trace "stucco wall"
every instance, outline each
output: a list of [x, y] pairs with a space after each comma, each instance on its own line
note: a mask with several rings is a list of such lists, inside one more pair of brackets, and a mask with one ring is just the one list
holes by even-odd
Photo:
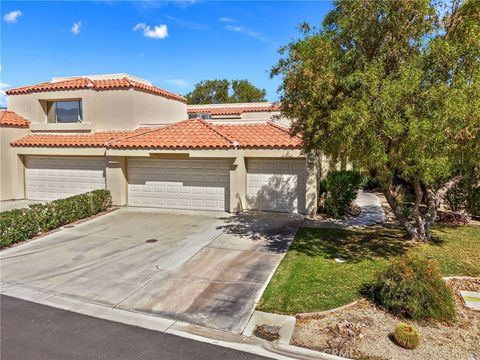
[[145, 125], [149, 126], [158, 125], [163, 125], [188, 119], [187, 108], [187, 104], [178, 101], [159, 96], [153, 96], [147, 93], [139, 91], [135, 91], [133, 95], [133, 110], [135, 122], [140, 126]]
[[42, 106], [41, 100], [59, 100], [82, 99], [84, 122], [90, 122], [94, 115], [94, 105], [92, 97], [92, 91], [88, 90], [71, 90], [69, 91], [58, 91], [40, 92], [18, 95], [11, 95], [7, 97], [7, 106], [8, 110], [13, 111], [19, 115], [27, 119], [34, 124], [47, 123], [46, 113], [44, 108]]
[[10, 143], [15, 140], [28, 134], [29, 130], [28, 129], [18, 128], [0, 127], [0, 179], [1, 183], [0, 190], [0, 200], [23, 199], [24, 197], [24, 167], [21, 156], [17, 155], [15, 149], [10, 146]]
[[[187, 119], [187, 107], [185, 103], [149, 93], [132, 89], [119, 89], [102, 91], [88, 90], [75, 90], [42, 92], [20, 95], [12, 95], [7, 97], [8, 109], [15, 112], [19, 115], [26, 118], [32, 122], [32, 131], [46, 131], [51, 132], [57, 129], [64, 131], [90, 131], [123, 130], [134, 129], [143, 125], [160, 125]], [[82, 99], [83, 121], [87, 126], [79, 127], [74, 124], [47, 124], [47, 120], [45, 110], [42, 106], [42, 101], [51, 100], [68, 100], [71, 99]], [[35, 124], [46, 124], [43, 128]]]

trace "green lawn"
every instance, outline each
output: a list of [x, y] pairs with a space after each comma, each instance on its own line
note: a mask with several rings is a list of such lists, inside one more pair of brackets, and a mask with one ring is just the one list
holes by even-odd
[[[470, 226], [459, 227], [437, 226], [434, 230], [434, 240], [428, 244], [414, 244], [406, 238], [403, 229], [378, 227], [360, 230], [320, 229], [302, 228], [299, 232], [267, 288], [258, 306], [259, 310], [270, 312], [291, 314], [326, 310], [346, 304], [360, 298], [359, 292], [363, 285], [372, 282], [375, 273], [385, 267], [391, 258], [413, 251], [426, 256], [432, 256], [445, 276], [457, 275], [480, 276], [480, 227]], [[347, 259], [345, 263], [339, 263], [334, 260], [339, 255]]]

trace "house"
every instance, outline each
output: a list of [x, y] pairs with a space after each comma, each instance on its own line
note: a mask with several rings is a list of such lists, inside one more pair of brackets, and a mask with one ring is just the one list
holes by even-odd
[[259, 103], [246, 103], [218, 104], [196, 105], [189, 105], [187, 110], [189, 118], [200, 118], [205, 119], [212, 123], [229, 123], [233, 124], [238, 123], [263, 123], [268, 121], [272, 121], [288, 127], [291, 124], [289, 120], [281, 116], [279, 105], [270, 103], [261, 102]]
[[253, 210], [310, 213], [316, 212], [321, 165], [318, 156], [303, 153], [301, 137], [290, 137], [287, 119], [281, 119], [278, 106], [268, 103], [240, 104], [224, 104], [204, 106], [187, 106], [185, 98], [154, 86], [148, 81], [126, 74], [111, 74], [65, 78], [55, 78], [48, 82], [7, 90], [8, 110], [2, 111], [0, 120], [1, 150], [1, 199], [51, 200], [93, 190], [106, 188], [111, 191], [114, 204], [179, 209], [192, 209], [237, 212], [249, 209]]

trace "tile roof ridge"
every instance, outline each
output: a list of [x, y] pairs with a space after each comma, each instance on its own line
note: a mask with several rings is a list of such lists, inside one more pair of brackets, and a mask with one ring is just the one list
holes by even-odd
[[[157, 131], [166, 127], [162, 127], [160, 128], [156, 127], [156, 128], [149, 129], [151, 128], [146, 128], [145, 131], [140, 132], [132, 134], [128, 136], [122, 137], [117, 139], [113, 139], [106, 142], [104, 144], [106, 147], [111, 144], [118, 141], [121, 141], [129, 139], [142, 135], [156, 131]], [[141, 129], [142, 128], [139, 128], [132, 130], [134, 132], [139, 129]]]
[[123, 77], [122, 80], [126, 81], [129, 85], [130, 87], [134, 87], [138, 84], [131, 79], [127, 77]]
[[86, 81], [87, 85], [88, 88], [92, 88], [97, 89], [97, 87], [94, 82], [95, 81], [93, 81], [89, 78], [88, 77], [84, 77], [85, 81]]
[[277, 124], [272, 121], [267, 121], [266, 124], [278, 129], [287, 133], [290, 135], [291, 135], [289, 129], [283, 126]]
[[240, 144], [236, 141], [216, 128], [215, 130], [215, 126], [206, 122], [205, 120], [197, 118], [196, 120], [197, 120], [202, 123], [211, 130], [225, 139], [229, 142], [234, 146], [239, 146]]

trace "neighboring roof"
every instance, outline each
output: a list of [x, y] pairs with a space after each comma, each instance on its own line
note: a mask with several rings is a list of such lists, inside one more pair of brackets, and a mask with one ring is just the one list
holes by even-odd
[[204, 105], [198, 106], [196, 105], [188, 107], [187, 111], [189, 114], [204, 113], [208, 113], [212, 115], [239, 115], [243, 113], [254, 112], [267, 112], [280, 111], [280, 106], [277, 104], [264, 103], [266, 104], [252, 105], [233, 106], [227, 105]]
[[0, 127], [5, 127], [28, 128], [30, 124], [30, 121], [20, 116], [14, 112], [12, 111], [5, 110], [1, 110], [0, 113]]
[[299, 148], [303, 145], [299, 136], [291, 137], [287, 129], [271, 123], [251, 125], [212, 125], [200, 119], [192, 119], [183, 121], [159, 128], [143, 128], [131, 131], [115, 132], [100, 132], [92, 134], [78, 135], [52, 135], [48, 134], [38, 135], [29, 135], [12, 143], [12, 146], [60, 147], [98, 147], [132, 149], [225, 149], [238, 147], [243, 148]]
[[41, 83], [33, 85], [20, 87], [7, 90], [6, 95], [17, 95], [35, 92], [55, 91], [66, 90], [90, 89], [98, 91], [117, 89], [128, 89], [132, 88], [138, 90], [162, 96], [171, 99], [186, 103], [186, 98], [159, 88], [128, 77], [109, 79], [93, 79], [86, 77], [79, 77], [75, 78], [68, 78], [60, 80]]

